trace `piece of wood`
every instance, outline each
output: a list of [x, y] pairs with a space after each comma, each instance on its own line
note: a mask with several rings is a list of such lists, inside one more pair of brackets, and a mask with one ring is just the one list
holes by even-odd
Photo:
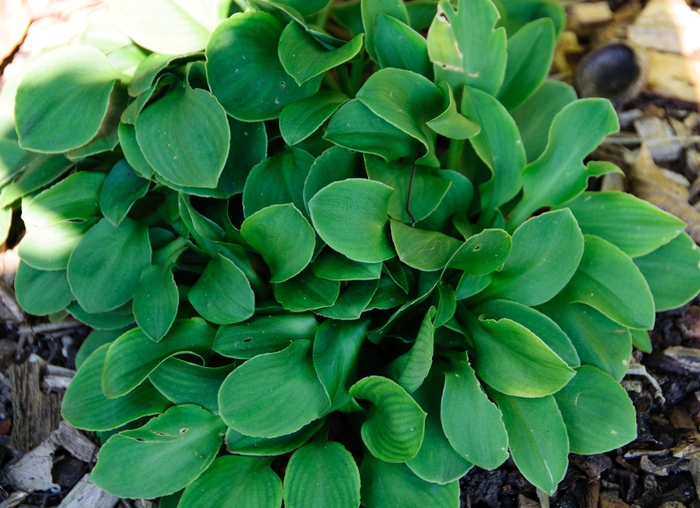
[[700, 373], [700, 349], [680, 346], [672, 346], [665, 349], [663, 353], [666, 356], [672, 359], [682, 367], [686, 371], [689, 373]]
[[589, 25], [602, 23], [612, 20], [613, 14], [608, 4], [605, 0], [600, 2], [584, 3], [579, 3], [571, 5], [569, 10], [570, 14], [569, 20], [574, 25]]
[[651, 0], [642, 11], [633, 25], [628, 28], [628, 40], [640, 46], [651, 49], [685, 55], [691, 55], [700, 48], [700, 15], [691, 9], [684, 0]]
[[22, 504], [25, 499], [31, 495], [27, 492], [19, 491], [15, 491], [5, 500], [0, 504], [0, 508], [15, 508]]
[[11, 446], [18, 450], [31, 450], [37, 447], [50, 436], [51, 432], [58, 428], [61, 418], [60, 414], [61, 396], [55, 393], [46, 394], [41, 391], [41, 373], [42, 367], [39, 361], [28, 361], [22, 364], [11, 364], [8, 369], [8, 375], [12, 389], [14, 420], [14, 428], [11, 439]]
[[74, 486], [70, 492], [61, 503], [58, 508], [113, 508], [118, 503], [119, 498], [105, 492], [91, 482], [89, 473], [82, 477], [80, 481]]
[[655, 162], [662, 162], [675, 161], [680, 157], [682, 150], [682, 145], [674, 140], [674, 133], [667, 121], [654, 117], [647, 117], [634, 121], [634, 126], [641, 139], [646, 144]]
[[74, 457], [84, 462], [89, 463], [95, 461], [96, 450], [96, 446], [86, 437], [80, 432], [65, 421], [62, 420], [57, 430], [53, 431], [50, 438], [53, 443], [63, 448], [67, 451]]
[[53, 458], [55, 450], [55, 445], [49, 441], [45, 441], [36, 448], [25, 454], [14, 464], [6, 468], [6, 475], [13, 487], [18, 490], [35, 491], [60, 491], [60, 486], [54, 483], [52, 477]]
[[700, 103], [700, 60], [686, 57], [681, 55], [658, 51], [648, 50], [649, 68], [647, 78], [647, 87], [651, 93], [664, 98], [678, 100], [690, 103]]

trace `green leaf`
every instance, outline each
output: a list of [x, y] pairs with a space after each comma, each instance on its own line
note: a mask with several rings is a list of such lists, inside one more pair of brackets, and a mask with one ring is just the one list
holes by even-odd
[[469, 238], [457, 249], [447, 263], [446, 268], [462, 270], [467, 273], [480, 276], [489, 274], [501, 268], [508, 258], [512, 247], [512, 239], [506, 232], [500, 229], [487, 229]]
[[646, 280], [653, 296], [656, 311], [660, 312], [677, 308], [691, 300], [700, 290], [700, 250], [690, 236], [686, 233], [682, 233], [670, 242], [647, 255], [633, 260]]
[[329, 4], [329, 0], [280, 0], [276, 3], [283, 5], [292, 7], [294, 9], [304, 16], [309, 16], [318, 12], [325, 8]]
[[66, 308], [74, 298], [67, 280], [66, 271], [44, 271], [35, 269], [21, 261], [16, 273], [15, 286], [17, 301], [26, 312], [37, 316], [44, 315], [60, 311]]
[[409, 298], [405, 293], [389, 276], [383, 275], [379, 280], [377, 290], [372, 298], [370, 304], [366, 307], [365, 311], [374, 310], [372, 309], [389, 310], [394, 309], [407, 302]]
[[503, 205], [517, 195], [522, 185], [522, 172], [526, 162], [526, 156], [516, 124], [503, 105], [489, 94], [473, 88], [465, 88], [462, 98], [462, 113], [482, 127], [480, 133], [470, 139], [475, 151], [488, 167], [493, 175], [491, 179], [480, 186], [482, 209], [486, 217], [490, 217], [494, 209]]
[[422, 384], [429, 372], [433, 361], [433, 357], [435, 326], [434, 321], [436, 315], [436, 308], [431, 306], [422, 321], [417, 336], [413, 345], [409, 351], [392, 362], [389, 367], [394, 363], [401, 368], [396, 380], [399, 385], [410, 394], [416, 391]]
[[158, 52], [149, 54], [145, 59], [141, 61], [135, 71], [132, 79], [128, 86], [129, 95], [133, 97], [137, 97], [148, 92], [157, 83], [159, 78], [165, 75], [163, 71], [186, 64], [191, 61], [202, 60], [205, 55], [200, 51], [195, 51], [182, 54], [173, 54], [169, 52], [159, 53]]
[[327, 280], [316, 276], [311, 267], [308, 267], [294, 278], [280, 284], [276, 284], [274, 290], [275, 299], [281, 304], [284, 309], [293, 312], [304, 312], [332, 306], [336, 301], [340, 293], [340, 282]]
[[46, 227], [28, 229], [19, 245], [18, 252], [20, 258], [31, 267], [41, 270], [66, 270], [71, 254], [84, 236], [95, 224], [95, 219], [86, 221], [76, 222], [63, 221]]
[[[132, 327], [127, 326], [127, 327], [111, 330], [92, 330], [80, 347], [76, 356], [75, 361], [76, 369], [80, 369], [81, 366], [93, 352], [103, 345], [111, 343]], [[101, 381], [99, 379], [97, 383], [101, 385]]]
[[282, 351], [292, 342], [298, 340], [312, 340], [319, 326], [318, 322], [312, 314], [282, 314], [268, 316], [258, 315], [240, 324], [221, 327], [217, 332], [213, 347], [214, 351], [226, 357], [242, 359], [250, 359], [261, 354]]
[[408, 70], [424, 76], [429, 79], [433, 79], [433, 67], [428, 55], [427, 42], [423, 36], [405, 23], [381, 11], [376, 18], [374, 30], [374, 42], [373, 47], [378, 61], [382, 68], [395, 68]]
[[4, 208], [12, 204], [17, 200], [52, 183], [69, 170], [75, 164], [63, 155], [44, 155], [36, 154], [24, 167], [24, 169], [14, 178], [12, 182], [4, 186], [0, 191], [0, 207]]
[[444, 384], [443, 373], [443, 366], [435, 363], [421, 386], [411, 395], [427, 414], [425, 425], [425, 434], [420, 450], [417, 455], [406, 463], [411, 470], [422, 479], [426, 481], [443, 485], [454, 482], [466, 474], [466, 472], [474, 466], [458, 454], [451, 445], [443, 430], [440, 402]]
[[13, 212], [12, 208], [9, 207], [0, 209], [0, 242], [5, 243], [8, 238], [10, 230], [12, 224]]
[[562, 5], [554, 0], [499, 0], [498, 4], [503, 18], [503, 24], [509, 34], [515, 33], [525, 25], [534, 20], [546, 17], [550, 18], [553, 22], [556, 29], [557, 35], [561, 35], [566, 25], [566, 13]]
[[104, 361], [110, 345], [105, 344], [94, 351], [84, 362], [75, 375], [65, 393], [62, 404], [61, 414], [64, 419], [74, 427], [85, 430], [98, 431], [104, 431], [114, 429], [144, 416], [162, 413], [171, 404], [147, 381], [123, 397], [112, 399], [106, 398], [101, 388], [101, 380]]
[[66, 46], [40, 56], [31, 66], [24, 76], [17, 90], [15, 109], [16, 126], [20, 146], [25, 149], [47, 153], [60, 153], [85, 145], [97, 134], [108, 109], [110, 96], [118, 75], [109, 63], [105, 55], [98, 50], [88, 46]]
[[632, 329], [630, 331], [632, 336], [633, 346], [643, 352], [648, 354], [652, 352], [653, 348], [649, 334], [647, 330]]
[[[509, 228], [517, 226], [538, 209], [545, 206], [556, 206], [572, 199], [585, 190], [589, 176], [598, 176], [603, 173], [610, 172], [611, 168], [603, 169], [591, 163], [586, 168], [581, 161], [596, 148], [607, 135], [617, 131], [619, 127], [617, 116], [614, 109], [608, 99], [580, 99], [564, 107], [553, 120], [550, 130], [549, 141], [546, 149], [540, 157], [525, 168], [523, 175], [523, 198], [513, 211], [509, 221]], [[570, 140], [578, 140], [573, 145]]]
[[445, 373], [444, 389], [441, 400], [440, 418], [445, 435], [454, 449], [464, 458], [482, 468], [492, 470], [508, 459], [508, 439], [500, 410], [488, 398], [480, 384], [464, 353], [452, 357], [451, 366]]
[[326, 419], [313, 420], [315, 421], [295, 432], [287, 435], [269, 439], [263, 438], [246, 436], [230, 428], [227, 431], [225, 440], [227, 448], [231, 453], [252, 456], [272, 456], [283, 455], [293, 451], [305, 444], [313, 435], [320, 430]]
[[654, 304], [650, 290], [642, 274], [629, 257], [614, 245], [596, 236], [584, 235], [585, 244], [583, 256], [576, 272], [561, 293], [562, 298], [571, 303], [585, 303], [595, 308], [613, 320], [628, 327], [649, 329], [653, 328], [655, 317]]
[[130, 302], [112, 311], [101, 313], [88, 313], [76, 302], [72, 302], [66, 309], [73, 317], [85, 324], [93, 328], [101, 330], [113, 330], [123, 328], [134, 323], [135, 319], [132, 313], [132, 306]]
[[[271, 459], [234, 456], [223, 456], [216, 459], [207, 470], [186, 489], [179, 503], [178, 508], [279, 508], [282, 503], [282, 482], [275, 472], [270, 468]], [[230, 482], [231, 478], [235, 478], [235, 482]]]
[[369, 324], [368, 320], [352, 321], [337, 321], [328, 319], [317, 330], [313, 344], [313, 362], [320, 381], [331, 402], [330, 411], [342, 408], [353, 401], [348, 392], [356, 373], [357, 362], [361, 346], [366, 335], [366, 331]]
[[378, 286], [378, 280], [358, 280], [349, 282], [336, 301], [331, 307], [319, 309], [315, 311], [318, 314], [330, 318], [340, 320], [352, 320], [359, 319], [363, 311], [367, 308], [375, 293]]
[[281, 25], [272, 15], [262, 12], [247, 12], [235, 14], [216, 28], [209, 41], [206, 50], [208, 79], [212, 92], [230, 115], [239, 120], [248, 121], [260, 121], [278, 118], [284, 107], [288, 104], [314, 95], [320, 86], [321, 75], [299, 86], [285, 70], [278, 56], [278, 47], [283, 30]]
[[504, 78], [506, 67], [506, 31], [502, 28], [493, 28], [499, 16], [498, 11], [490, 0], [459, 0], [456, 13], [449, 0], [440, 0], [436, 14], [428, 33], [428, 49], [431, 60], [434, 64], [436, 82], [447, 81], [454, 90], [460, 90], [464, 84], [479, 89], [494, 96], [500, 88]]
[[591, 307], [579, 303], [570, 304], [557, 297], [537, 309], [547, 315], [558, 324], [570, 339], [577, 351], [582, 363], [594, 366], [607, 373], [618, 381], [622, 379], [628, 369], [630, 356], [632, 352], [632, 342], [629, 329], [612, 321]]
[[191, 483], [210, 466], [220, 448], [225, 427], [219, 418], [194, 405], [183, 405], [171, 408], [164, 414], [150, 421], [139, 429], [124, 431], [111, 437], [100, 450], [97, 464], [91, 473], [91, 480], [102, 489], [116, 496], [131, 498], [154, 498], [174, 493]]
[[284, 350], [279, 352], [259, 355], [245, 363], [234, 371], [224, 382], [219, 392], [219, 405], [222, 418], [228, 426], [247, 436], [273, 438], [293, 433], [320, 417], [330, 407], [330, 402], [315, 372], [311, 356], [311, 342], [306, 340], [295, 340]]
[[425, 419], [426, 415], [417, 403], [397, 384], [386, 378], [378, 376], [370, 376], [360, 380], [350, 388], [349, 392], [352, 397], [371, 401], [371, 406], [367, 411], [367, 420], [362, 424], [361, 433], [364, 444], [373, 455], [383, 461], [395, 463], [407, 461], [415, 457], [419, 450], [423, 439]]
[[438, 0], [414, 0], [406, 4], [406, 8], [409, 16], [410, 25], [414, 30], [421, 31], [429, 28], [435, 16], [438, 2]]
[[332, 183], [321, 190], [309, 201], [309, 210], [314, 227], [319, 235], [331, 248], [355, 261], [369, 263], [380, 262], [391, 258], [395, 255], [386, 235], [385, 228], [388, 218], [387, 207], [392, 192], [391, 188], [381, 183], [362, 179], [350, 179]]
[[468, 328], [474, 340], [476, 352], [474, 363], [474, 367], [480, 378], [491, 387], [505, 394], [521, 397], [540, 397], [554, 393], [563, 387], [573, 377], [574, 371], [536, 335], [522, 325], [506, 318], [497, 321], [475, 317], [467, 311], [458, 311], [458, 316]]
[[462, 300], [478, 294], [479, 293], [489, 286], [494, 277], [490, 274], [482, 275], [474, 275], [466, 272], [461, 277], [455, 290], [456, 300]]
[[27, 163], [29, 163], [36, 155], [24, 150], [20, 148], [18, 142], [14, 139], [0, 139], [0, 185], [4, 185], [14, 177], [19, 172], [23, 170]]
[[408, 15], [403, 0], [361, 0], [361, 13], [362, 23], [366, 37], [365, 41], [366, 51], [373, 60], [378, 61], [378, 59], [375, 48], [375, 32], [380, 14], [388, 15], [404, 23], [408, 23]]
[[564, 288], [576, 271], [584, 251], [584, 239], [574, 217], [568, 209], [545, 213], [530, 219], [517, 229], [513, 235], [513, 248], [502, 270], [495, 273], [491, 285], [479, 295], [479, 300], [501, 298], [510, 300], [530, 306], [538, 305], [547, 301]]
[[102, 389], [107, 398], [118, 398], [128, 393], [141, 384], [159, 365], [172, 356], [182, 354], [189, 354], [204, 358], [208, 357], [214, 340], [215, 329], [199, 318], [177, 321], [166, 336], [158, 343], [149, 340], [141, 330], [137, 328], [126, 333], [112, 343], [106, 356], [102, 378]]
[[217, 395], [220, 387], [224, 380], [232, 370], [232, 366], [218, 367], [214, 368], [202, 366], [176, 358], [169, 358], [159, 365], [154, 371], [149, 374], [149, 379], [153, 386], [174, 404], [178, 405], [189, 404], [195, 404], [200, 406], [215, 415], [219, 414]]
[[360, 470], [361, 480], [361, 498], [363, 505], [367, 508], [390, 508], [423, 507], [458, 508], [460, 504], [460, 495], [459, 482], [455, 481], [446, 485], [441, 485], [424, 481], [417, 476], [404, 464], [398, 464], [388, 463], [376, 458], [369, 454], [365, 454]]
[[292, 76], [299, 86], [331, 69], [343, 64], [356, 57], [362, 49], [364, 36], [360, 34], [342, 46], [330, 51], [298, 23], [292, 21], [284, 29], [279, 40], [278, 54], [281, 63], [287, 73]]
[[309, 171], [304, 184], [303, 196], [307, 211], [309, 200], [320, 190], [331, 183], [355, 177], [360, 178], [366, 176], [362, 162], [362, 158], [360, 154], [346, 149], [339, 146], [334, 146], [321, 154], [313, 163]]
[[230, 131], [224, 110], [213, 96], [204, 90], [186, 87], [181, 89], [171, 92], [144, 110], [137, 120], [135, 126], [137, 140], [145, 158], [158, 174], [177, 185], [211, 188], [216, 187], [226, 162], [229, 150]]
[[313, 256], [315, 247], [315, 233], [313, 229], [298, 209], [292, 203], [267, 207], [249, 216], [243, 223], [241, 227], [241, 233], [246, 242], [261, 255], [271, 271], [270, 282], [277, 283], [286, 281], [299, 274], [310, 262]]
[[400, 260], [410, 267], [423, 271], [434, 271], [443, 269], [455, 253], [461, 246], [461, 242], [451, 237], [435, 231], [426, 231], [409, 226], [391, 219], [391, 232], [393, 241]]
[[547, 146], [550, 127], [555, 117], [564, 107], [577, 99], [574, 88], [562, 82], [551, 80], [544, 82], [528, 99], [517, 108], [510, 112], [518, 127], [527, 155], [528, 164], [541, 156]]
[[318, 439], [304, 446], [295, 452], [290, 459], [285, 474], [284, 491], [285, 507], [292, 508], [305, 508], [313, 506], [323, 507], [356, 508], [360, 505], [360, 478], [358, 469], [353, 457], [342, 444], [328, 441], [324, 439]]
[[512, 110], [523, 104], [544, 81], [550, 71], [556, 43], [556, 37], [554, 23], [548, 18], [543, 18], [529, 23], [523, 27], [509, 39], [507, 48], [508, 52], [505, 79], [498, 93], [497, 97], [508, 110]]
[[425, 219], [416, 225], [425, 229], [448, 231], [452, 226], [452, 220], [457, 214], [467, 211], [471, 203], [474, 191], [472, 183], [464, 176], [456, 171], [446, 170], [440, 170], [436, 174], [442, 178], [448, 179], [451, 183], [450, 188], [436, 209]]
[[583, 366], [577, 369], [577, 374], [564, 388], [554, 395], [567, 429], [571, 452], [584, 455], [602, 453], [619, 448], [637, 438], [636, 411], [624, 388], [608, 375], [592, 366]]
[[[646, 202], [630, 194], [614, 191], [608, 192], [585, 192], [573, 201], [568, 202], [565, 206], [571, 210], [584, 234], [596, 235], [613, 244], [632, 258], [646, 255], [666, 244], [682, 232], [685, 228], [685, 223], [673, 216]], [[611, 222], [610, 218], [615, 216], [616, 220]]]
[[353, 99], [344, 104], [331, 118], [324, 139], [350, 150], [378, 155], [387, 161], [391, 161], [401, 157], [416, 157], [418, 142], [409, 135], [395, 127], [375, 114], [370, 109], [357, 99]]
[[389, 216], [404, 223], [411, 224], [424, 219], [430, 215], [440, 204], [452, 185], [450, 180], [434, 174], [433, 169], [423, 166], [416, 166], [411, 160], [397, 161], [387, 163], [377, 156], [365, 155], [364, 159], [369, 180], [379, 181], [394, 189], [389, 201], [388, 208]]
[[526, 479], [549, 495], [555, 493], [558, 483], [564, 478], [568, 465], [569, 442], [563, 419], [552, 396], [530, 399], [513, 397], [492, 391], [490, 392], [503, 414], [503, 418], [508, 434], [510, 450], [517, 467]]
[[169, 0], [160, 0], [144, 3], [137, 0], [109, 0], [110, 13], [121, 29], [139, 45], [151, 51], [170, 54], [181, 54], [203, 49], [212, 32], [223, 17], [220, 6], [222, 2], [215, 0], [199, 0], [184, 2]]
[[382, 267], [382, 263], [361, 263], [353, 261], [342, 255], [332, 251], [321, 252], [312, 265], [314, 276], [333, 281], [376, 280], [380, 278]]
[[457, 105], [452, 90], [447, 82], [440, 82], [438, 86], [443, 91], [444, 97], [444, 110], [440, 115], [428, 122], [428, 126], [439, 134], [448, 138], [458, 140], [468, 139], [480, 133], [481, 126], [469, 120], [457, 110]]
[[149, 179], [153, 177], [155, 171], [146, 160], [137, 141], [134, 126], [120, 123], [118, 130], [119, 140], [123, 153], [124, 157], [132, 168], [142, 177]]
[[71, 254], [68, 264], [68, 279], [75, 297], [82, 308], [91, 313], [99, 313], [115, 309], [132, 299], [139, 284], [140, 276], [144, 269], [150, 265], [151, 250], [146, 227], [126, 217], [117, 228], [104, 218], [84, 235]]
[[488, 319], [499, 320], [503, 318], [509, 319], [526, 327], [538, 337], [572, 368], [580, 367], [580, 359], [571, 341], [559, 326], [550, 318], [534, 309], [524, 305], [506, 300], [490, 300], [475, 308], [475, 314], [484, 316]]
[[22, 204], [22, 219], [28, 227], [40, 227], [53, 225], [66, 220], [85, 220], [100, 214], [99, 202], [100, 190], [105, 180], [105, 175], [101, 173], [85, 171], [81, 171], [71, 175], [29, 200], [25, 198]]
[[160, 264], [147, 267], [142, 274], [133, 299], [133, 309], [135, 320], [145, 335], [155, 342], [159, 342], [169, 331], [176, 317], [178, 306], [178, 292], [171, 267], [165, 264]]
[[220, 255], [218, 259], [209, 262], [201, 276], [188, 292], [188, 300], [201, 316], [215, 324], [231, 324], [244, 321], [254, 315], [255, 297], [249, 281], [241, 269], [229, 259]]
[[114, 226], [118, 226], [127, 214], [135, 202], [146, 194], [149, 188], [150, 182], [147, 180], [137, 175], [133, 169], [125, 160], [120, 160], [112, 169], [105, 180], [99, 196], [99, 202], [100, 208], [103, 214]]
[[322, 90], [311, 97], [288, 104], [282, 111], [279, 122], [280, 131], [287, 145], [294, 145], [306, 139], [318, 130], [324, 122], [328, 120], [348, 98], [344, 93], [333, 90]]
[[301, 149], [291, 149], [282, 152], [266, 159], [252, 169], [246, 181], [243, 196], [243, 207], [245, 218], [271, 205], [293, 203], [298, 210], [306, 210], [303, 194], [304, 190], [304, 184], [314, 160], [311, 155]]
[[434, 167], [439, 167], [439, 162], [435, 154], [435, 146], [436, 134], [426, 123], [437, 117], [443, 110], [443, 95], [440, 89], [429, 80], [423, 76], [407, 70], [389, 68], [378, 71], [368, 79], [357, 94], [357, 98], [375, 114], [390, 124], [419, 141], [424, 147], [424, 154], [415, 162]]

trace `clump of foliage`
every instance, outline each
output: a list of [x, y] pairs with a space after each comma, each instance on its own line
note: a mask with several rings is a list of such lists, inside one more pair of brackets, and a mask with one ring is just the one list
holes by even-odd
[[636, 438], [635, 411], [619, 381], [626, 372], [633, 345], [647, 351], [655, 312], [683, 305], [700, 290], [700, 254], [679, 220], [631, 196], [615, 192], [586, 193], [588, 178], [620, 170], [609, 162], [583, 161], [619, 123], [608, 100], [577, 100], [570, 86], [546, 79], [564, 12], [551, 0], [363, 1], [331, 3], [327, 0], [145, 2], [113, 0], [110, 18], [95, 19], [79, 44], [43, 54], [2, 92], [1, 203], [4, 224], [19, 209], [27, 231], [19, 246], [18, 300], [28, 312], [58, 319], [68, 314], [95, 328], [77, 355], [78, 371], [64, 398], [63, 415], [74, 427], [101, 432], [104, 443], [91, 479], [106, 491], [127, 498], [165, 497], [163, 505], [183, 508], [230, 507], [358, 507], [459, 507], [458, 479], [474, 466], [495, 469], [511, 455], [524, 477], [550, 494], [565, 475], [568, 453], [591, 454], [614, 449]]

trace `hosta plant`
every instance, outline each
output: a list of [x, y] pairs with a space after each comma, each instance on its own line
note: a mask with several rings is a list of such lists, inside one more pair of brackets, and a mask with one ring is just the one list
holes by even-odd
[[68, 314], [94, 328], [75, 359], [79, 368], [63, 402], [63, 417], [77, 428], [99, 432], [104, 442], [91, 478], [103, 490], [127, 498], [163, 498], [162, 506], [186, 508], [271, 507], [459, 507], [458, 480], [474, 466], [493, 470], [511, 456], [523, 475], [544, 492], [553, 493], [566, 472], [568, 453], [591, 454], [614, 449], [636, 438], [635, 410], [619, 382], [625, 374], [633, 345], [648, 352], [655, 313], [687, 302], [700, 290], [700, 254], [679, 220], [625, 193], [586, 191], [589, 178], [620, 170], [611, 163], [584, 160], [619, 124], [610, 102], [600, 99], [577, 100], [570, 86], [546, 79], [564, 12], [551, 0], [416, 0], [368, 0], [331, 3], [327, 0], [145, 2], [113, 0], [108, 15], [93, 20], [80, 45], [59, 48], [37, 58], [2, 90], [1, 201], [3, 222], [20, 213], [27, 231], [20, 244], [16, 296], [27, 312], [58, 319]]

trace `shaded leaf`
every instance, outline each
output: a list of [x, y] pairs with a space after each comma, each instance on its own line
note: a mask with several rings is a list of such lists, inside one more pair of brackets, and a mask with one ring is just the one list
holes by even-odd
[[114, 226], [118, 226], [127, 214], [135, 202], [146, 194], [149, 188], [150, 182], [147, 180], [137, 175], [133, 169], [125, 160], [120, 160], [112, 169], [105, 180], [99, 198], [99, 203], [102, 213]]
[[322, 90], [308, 98], [288, 104], [282, 111], [280, 115], [280, 131], [286, 143], [290, 145], [294, 145], [306, 139], [319, 129], [323, 123], [329, 119], [348, 98], [345, 94], [334, 90]]
[[178, 308], [178, 292], [171, 267], [164, 264], [148, 266], [142, 273], [139, 283], [133, 298], [133, 307], [134, 317], [141, 330], [153, 341], [158, 342], [166, 335], [175, 320]]
[[65, 270], [55, 271], [45, 271], [35, 269], [23, 262], [20, 262], [15, 279], [15, 287], [17, 302], [28, 313], [39, 316], [61, 311], [67, 307], [74, 298], [69, 286]]
[[378, 61], [382, 68], [395, 68], [408, 70], [424, 76], [429, 79], [433, 78], [432, 63], [428, 55], [427, 42], [425, 38], [415, 30], [395, 17], [380, 12], [376, 18], [374, 30], [374, 42], [373, 47]]

